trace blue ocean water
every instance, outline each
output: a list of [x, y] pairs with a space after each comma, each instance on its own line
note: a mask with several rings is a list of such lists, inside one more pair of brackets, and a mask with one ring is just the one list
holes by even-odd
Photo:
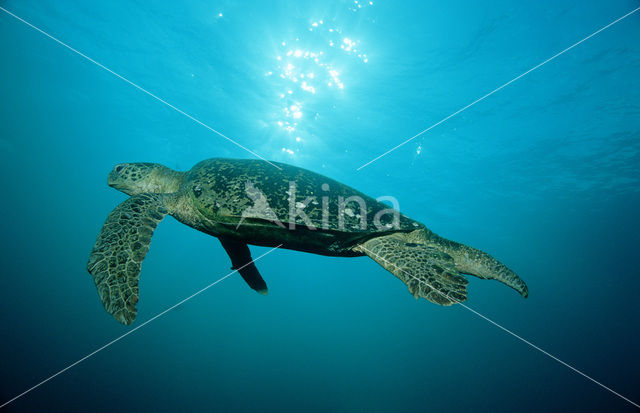
[[[637, 0], [528, 2], [252, 1], [113, 1], [107, 2], [2, 0], [0, 6], [263, 157], [314, 170], [374, 196], [395, 196], [403, 212], [441, 235], [487, 251], [518, 272], [530, 287], [528, 300], [499, 283], [470, 277], [468, 306], [633, 401], [640, 403], [639, 311], [640, 271], [637, 264], [640, 229], [640, 12], [635, 13], [364, 168], [359, 167], [639, 6]], [[6, 411], [276, 411], [280, 412], [551, 411], [633, 411], [636, 407], [461, 306], [441, 307], [411, 297], [404, 284], [368, 258], [332, 258], [278, 249], [256, 263], [271, 289], [267, 298], [254, 293], [235, 274], [9, 404]], [[127, 196], [106, 186], [106, 174], [119, 162], [154, 161], [182, 171], [209, 157], [254, 158], [251, 154], [6, 13], [0, 10], [0, 168], [2, 172], [2, 287], [0, 291], [0, 404], [19, 394], [228, 273], [230, 262], [217, 240], [168, 218], [159, 225], [142, 268], [137, 322], [123, 327], [104, 311], [85, 263], [107, 214]], [[252, 247], [254, 258], [269, 249]]]

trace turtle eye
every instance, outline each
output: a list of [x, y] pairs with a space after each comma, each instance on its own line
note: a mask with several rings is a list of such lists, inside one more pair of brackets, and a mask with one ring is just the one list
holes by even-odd
[[121, 172], [123, 168], [123, 165], [118, 165], [115, 167], [115, 171], [117, 172]]

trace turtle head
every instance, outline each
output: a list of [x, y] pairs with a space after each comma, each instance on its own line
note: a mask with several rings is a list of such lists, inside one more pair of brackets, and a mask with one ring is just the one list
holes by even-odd
[[152, 163], [123, 163], [115, 166], [108, 176], [108, 185], [129, 195], [133, 195], [141, 193], [169, 193], [176, 192], [180, 187], [184, 173], [175, 171], [160, 164]]

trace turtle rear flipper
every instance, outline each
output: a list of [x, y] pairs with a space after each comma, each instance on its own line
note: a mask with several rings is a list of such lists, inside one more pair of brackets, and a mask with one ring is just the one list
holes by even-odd
[[394, 233], [394, 234], [373, 238], [358, 246], [355, 249], [364, 253], [388, 270], [405, 283], [415, 298], [423, 297], [434, 303], [446, 306], [465, 301], [467, 296], [466, 287], [468, 281], [457, 271], [452, 257], [436, 248], [421, 244], [409, 242], [408, 233]]
[[136, 316], [136, 305], [139, 295], [138, 281], [142, 262], [148, 250], [153, 232], [158, 224], [168, 212], [163, 203], [163, 195], [159, 194], [144, 193], [133, 196], [120, 204], [109, 214], [99, 234], [89, 259], [87, 266], [88, 272], [92, 275], [101, 299], [106, 310], [122, 323], [128, 325], [132, 323]]
[[451, 256], [455, 263], [455, 268], [459, 273], [471, 275], [483, 279], [491, 279], [496, 280], [512, 288], [520, 293], [522, 297], [527, 298], [529, 293], [526, 283], [512, 270], [486, 252], [477, 249], [460, 243], [443, 238], [426, 229], [421, 229], [409, 233], [408, 237], [415, 242], [425, 244], [436, 248]]

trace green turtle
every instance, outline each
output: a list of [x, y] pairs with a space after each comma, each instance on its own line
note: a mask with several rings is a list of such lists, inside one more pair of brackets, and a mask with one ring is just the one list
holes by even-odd
[[149, 163], [117, 164], [108, 176], [108, 184], [131, 196], [110, 213], [98, 236], [86, 267], [94, 280], [105, 309], [123, 324], [130, 325], [137, 315], [138, 283], [141, 264], [149, 248], [153, 232], [159, 222], [168, 214], [185, 224], [219, 239], [230, 258], [233, 270], [237, 270], [250, 287], [262, 294], [267, 294], [267, 287], [251, 258], [248, 244], [289, 249], [329, 256], [355, 257], [367, 255], [405, 283], [416, 298], [423, 297], [436, 304], [449, 305], [465, 301], [467, 280], [460, 274], [467, 274], [486, 279], [495, 279], [515, 289], [524, 297], [528, 296], [528, 287], [514, 272], [485, 252], [438, 236], [420, 223], [405, 216], [398, 211], [348, 186], [316, 173], [287, 164], [257, 160], [213, 158], [200, 162], [187, 172], [178, 172], [159, 164]]

